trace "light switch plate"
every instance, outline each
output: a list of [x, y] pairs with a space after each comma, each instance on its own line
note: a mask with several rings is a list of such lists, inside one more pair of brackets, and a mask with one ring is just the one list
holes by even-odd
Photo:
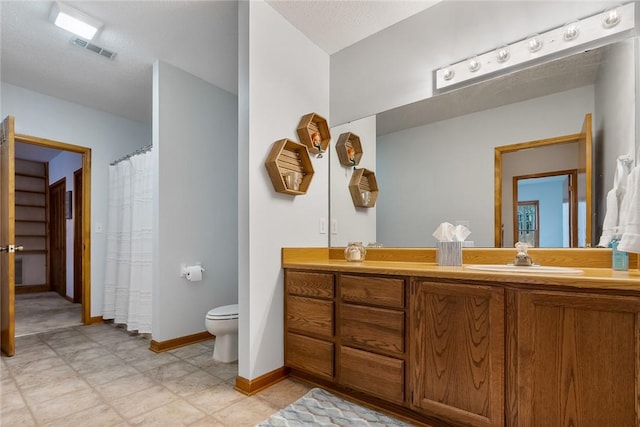
[[320, 217], [319, 220], [319, 233], [322, 234], [326, 234], [327, 232], [327, 221], [326, 217]]

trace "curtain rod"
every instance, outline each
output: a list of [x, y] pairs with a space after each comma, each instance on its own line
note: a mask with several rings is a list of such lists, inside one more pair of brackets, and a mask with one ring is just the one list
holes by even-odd
[[136, 155], [144, 153], [151, 150], [152, 148], [152, 144], [145, 146], [138, 149], [133, 152], [122, 157], [112, 162], [110, 165], [113, 166], [120, 162], [128, 159]]

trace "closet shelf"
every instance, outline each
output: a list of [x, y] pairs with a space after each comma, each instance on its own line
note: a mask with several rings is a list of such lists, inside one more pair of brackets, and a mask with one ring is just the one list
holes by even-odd
[[336, 150], [340, 163], [345, 166], [357, 166], [359, 163], [363, 154], [360, 137], [352, 132], [347, 132], [340, 135], [336, 146]]
[[349, 190], [355, 207], [371, 208], [374, 207], [378, 196], [379, 190], [376, 178], [374, 172], [364, 168], [359, 169], [355, 169], [352, 175], [349, 186]]
[[45, 175], [34, 174], [21, 172], [15, 172], [15, 176], [25, 177], [41, 179], [43, 180], [47, 178], [46, 177]]
[[34, 249], [28, 250], [30, 249], [25, 249], [18, 253], [23, 254], [46, 254], [48, 250], [44, 249]]
[[[276, 141], [273, 145], [265, 163], [270, 179], [276, 192], [292, 195], [301, 195], [306, 193], [314, 174], [314, 170], [312, 165], [307, 146], [286, 138]], [[296, 184], [292, 183], [295, 173], [301, 175], [301, 180]]]
[[21, 193], [42, 194], [46, 194], [46, 192], [44, 191], [32, 190], [22, 189], [16, 188], [15, 191], [16, 193], [20, 192]]
[[40, 208], [46, 208], [46, 206], [41, 204], [29, 204], [15, 203], [15, 206], [18, 207], [23, 207]]
[[330, 142], [331, 136], [328, 124], [325, 118], [315, 113], [309, 113], [302, 117], [297, 129], [297, 132], [301, 142], [306, 145], [310, 153], [317, 154], [325, 152]]

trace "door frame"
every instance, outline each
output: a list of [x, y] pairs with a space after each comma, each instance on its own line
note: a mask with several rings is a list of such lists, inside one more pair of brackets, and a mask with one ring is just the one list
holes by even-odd
[[[557, 144], [578, 143], [578, 168], [579, 174], [584, 174], [584, 184], [586, 210], [585, 241], [585, 246], [590, 248], [595, 238], [592, 234], [593, 230], [593, 222], [595, 215], [593, 208], [593, 152], [592, 129], [592, 113], [586, 113], [580, 133], [551, 138], [495, 147], [494, 152], [494, 160], [495, 164], [494, 173], [494, 247], [499, 248], [503, 247], [503, 231], [502, 194], [503, 190], [502, 174], [503, 154]], [[579, 184], [583, 179], [579, 178], [578, 189], [583, 186]]]
[[81, 220], [82, 238], [82, 308], [82, 323], [86, 325], [94, 322], [91, 316], [91, 205], [91, 149], [89, 148], [58, 141], [21, 134], [15, 134], [15, 142], [29, 144], [59, 150], [82, 154], [82, 179], [83, 183], [82, 190], [82, 216]]
[[82, 232], [82, 204], [83, 196], [82, 192], [83, 187], [82, 182], [82, 168], [74, 171], [73, 182], [73, 214], [74, 220], [73, 227], [74, 231], [73, 246], [73, 256], [74, 260], [73, 277], [73, 288], [74, 290], [73, 303], [82, 303], [82, 296], [83, 292], [82, 285], [83, 281], [82, 276], [82, 249], [83, 245]]
[[[569, 214], [569, 241], [570, 247], [578, 247], [578, 191], [577, 187], [578, 177], [578, 169], [570, 169], [568, 170], [554, 171], [548, 172], [525, 175], [515, 176], [512, 178], [513, 182], [512, 189], [513, 195], [512, 199], [513, 209], [513, 229], [514, 243], [517, 235], [517, 208], [519, 203], [518, 184], [520, 180], [561, 176], [568, 176]], [[539, 218], [539, 209], [538, 216]]]

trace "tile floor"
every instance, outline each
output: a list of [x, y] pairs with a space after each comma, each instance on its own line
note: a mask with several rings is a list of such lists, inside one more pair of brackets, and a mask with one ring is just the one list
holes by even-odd
[[213, 340], [157, 354], [149, 351], [149, 339], [110, 324], [99, 324], [88, 326], [75, 326], [16, 338], [16, 356], [9, 358], [2, 355], [0, 370], [0, 426], [160, 426], [164, 427], [183, 426], [235, 427], [252, 426], [305, 394], [311, 387], [291, 379], [286, 379], [253, 396], [247, 396], [234, 390], [237, 363], [225, 364], [212, 361]]
[[81, 304], [75, 304], [65, 299], [55, 292], [39, 292], [37, 293], [17, 294], [15, 297], [15, 336], [18, 337], [35, 333], [48, 331], [64, 327], [82, 325], [82, 308]]

